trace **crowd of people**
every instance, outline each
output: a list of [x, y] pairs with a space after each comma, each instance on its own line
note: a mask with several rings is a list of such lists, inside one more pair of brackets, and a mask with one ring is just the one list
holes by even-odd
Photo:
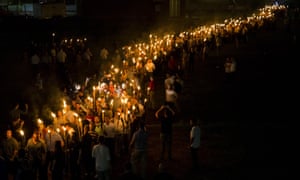
[[[122, 156], [130, 156], [130, 162], [127, 167], [133, 177], [147, 179], [147, 144], [148, 138], [146, 117], [149, 110], [155, 110], [155, 116], [161, 123], [161, 150], [160, 159], [164, 160], [167, 153], [167, 160], [172, 160], [172, 126], [177, 114], [181, 113], [179, 98], [184, 86], [184, 79], [193, 69], [196, 53], [205, 63], [209, 47], [220, 50], [222, 45], [228, 42], [235, 42], [237, 49], [241, 41], [247, 41], [248, 35], [263, 28], [271, 28], [275, 26], [277, 18], [282, 18], [286, 16], [286, 6], [276, 6], [267, 6], [260, 10], [258, 14], [244, 19], [235, 19], [225, 20], [224, 24], [197, 27], [185, 32], [163, 36], [149, 35], [149, 43], [139, 43], [116, 49], [112, 55], [104, 47], [100, 52], [99, 58], [95, 58], [86, 43], [86, 39], [74, 41], [68, 40], [61, 41], [58, 47], [55, 43], [49, 50], [35, 47], [29, 59], [32, 66], [33, 77], [37, 77], [37, 87], [40, 91], [44, 91], [41, 74], [52, 71], [52, 65], [57, 73], [57, 79], [62, 80], [60, 84], [63, 89], [61, 96], [56, 98], [58, 103], [45, 110], [43, 106], [36, 110], [30, 122], [23, 119], [29, 113], [30, 105], [25, 104], [25, 109], [21, 111], [19, 103], [11, 112], [7, 130], [0, 147], [1, 165], [1, 177], [13, 177], [17, 179], [33, 177], [29, 179], [46, 179], [50, 177], [54, 179], [64, 179], [66, 174], [70, 179], [93, 178], [108, 180], [111, 175], [110, 171], [116, 160]], [[199, 122], [191, 120], [192, 125], [190, 137], [191, 154], [193, 159], [193, 168], [198, 169], [197, 152], [200, 146], [200, 131]], [[163, 102], [157, 102], [155, 97], [156, 79], [160, 74], [167, 74], [164, 81], [165, 95]], [[224, 66], [224, 73], [231, 74], [234, 70], [235, 63], [234, 59], [229, 59], [219, 64]], [[164, 171], [164, 165], [160, 163], [160, 171]]]

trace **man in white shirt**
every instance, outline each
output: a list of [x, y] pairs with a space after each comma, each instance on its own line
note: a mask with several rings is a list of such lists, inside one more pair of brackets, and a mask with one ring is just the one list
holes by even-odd
[[92, 153], [92, 157], [95, 158], [95, 167], [97, 175], [97, 180], [109, 180], [110, 176], [109, 171], [111, 168], [111, 164], [110, 153], [108, 148], [104, 143], [104, 136], [99, 136], [99, 144], [93, 146]]
[[174, 88], [169, 86], [165, 91], [165, 102], [167, 102], [170, 106], [170, 107], [178, 112], [180, 111], [179, 108], [179, 106], [177, 102], [178, 96], [178, 95], [174, 89], [172, 89]]
[[192, 127], [190, 131], [190, 149], [192, 161], [193, 164], [192, 165], [193, 170], [197, 170], [198, 166], [199, 166], [198, 161], [198, 152], [200, 145], [200, 131], [199, 122], [197, 120], [193, 119], [194, 120], [190, 120], [190, 123]]
[[104, 134], [105, 142], [110, 151], [111, 162], [114, 163], [115, 157], [116, 138], [116, 128], [114, 122], [109, 117], [105, 117], [105, 122], [103, 126], [104, 132]]

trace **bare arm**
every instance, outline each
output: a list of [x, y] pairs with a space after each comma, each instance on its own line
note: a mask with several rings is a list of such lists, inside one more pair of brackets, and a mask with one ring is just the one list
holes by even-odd
[[155, 113], [155, 117], [158, 118], [160, 117], [158, 115], [159, 113], [163, 108], [165, 106], [161, 106]]
[[133, 134], [132, 138], [129, 145], [129, 150], [132, 150], [134, 142], [135, 142], [135, 134]]

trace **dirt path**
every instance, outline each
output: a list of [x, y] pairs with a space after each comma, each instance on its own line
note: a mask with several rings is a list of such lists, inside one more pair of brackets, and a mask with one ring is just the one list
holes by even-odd
[[[277, 73], [281, 68], [282, 59], [293, 57], [296, 53], [295, 49], [300, 45], [294, 43], [290, 33], [279, 25], [277, 30], [269, 31], [262, 31], [251, 37], [247, 43], [243, 44], [237, 49], [233, 43], [225, 45], [218, 57], [215, 52], [211, 51], [207, 62], [203, 64], [198, 61], [195, 65], [195, 72], [185, 82], [184, 93], [181, 104], [183, 113], [179, 122], [174, 124], [173, 148], [174, 160], [166, 162], [169, 170], [176, 179], [242, 179], [264, 177], [272, 178], [287, 173], [286, 160], [279, 154], [285, 152], [284, 147], [277, 147], [277, 140], [285, 146], [288, 142], [283, 134], [289, 131], [290, 125], [287, 121], [275, 120], [276, 117], [281, 117], [286, 111], [285, 105], [275, 102], [282, 99], [283, 95], [277, 95], [275, 99], [273, 93], [286, 92], [282, 87], [285, 82], [278, 87], [278, 78], [285, 78], [289, 76], [289, 72]], [[189, 126], [188, 119], [198, 117], [202, 123], [202, 143], [200, 152], [201, 166], [198, 172], [190, 172], [191, 164], [188, 147]], [[158, 123], [151, 119], [152, 114], [147, 128], [150, 133], [149, 146], [148, 171], [149, 176], [154, 174], [160, 161], [158, 157], [160, 148], [159, 133], [160, 127]], [[238, 65], [237, 79], [232, 83], [225, 83], [223, 71], [215, 66], [219, 59], [224, 60], [229, 56], [235, 57]]]

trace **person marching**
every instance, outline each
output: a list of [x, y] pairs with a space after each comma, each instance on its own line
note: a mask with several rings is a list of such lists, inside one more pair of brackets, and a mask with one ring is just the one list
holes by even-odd
[[155, 113], [155, 117], [161, 122], [161, 130], [160, 134], [161, 144], [161, 154], [160, 159], [163, 160], [164, 158], [165, 151], [167, 150], [168, 155], [168, 159], [171, 160], [172, 158], [172, 153], [171, 149], [172, 145], [172, 128], [173, 120], [175, 113], [175, 111], [169, 106], [167, 102], [159, 108]]

